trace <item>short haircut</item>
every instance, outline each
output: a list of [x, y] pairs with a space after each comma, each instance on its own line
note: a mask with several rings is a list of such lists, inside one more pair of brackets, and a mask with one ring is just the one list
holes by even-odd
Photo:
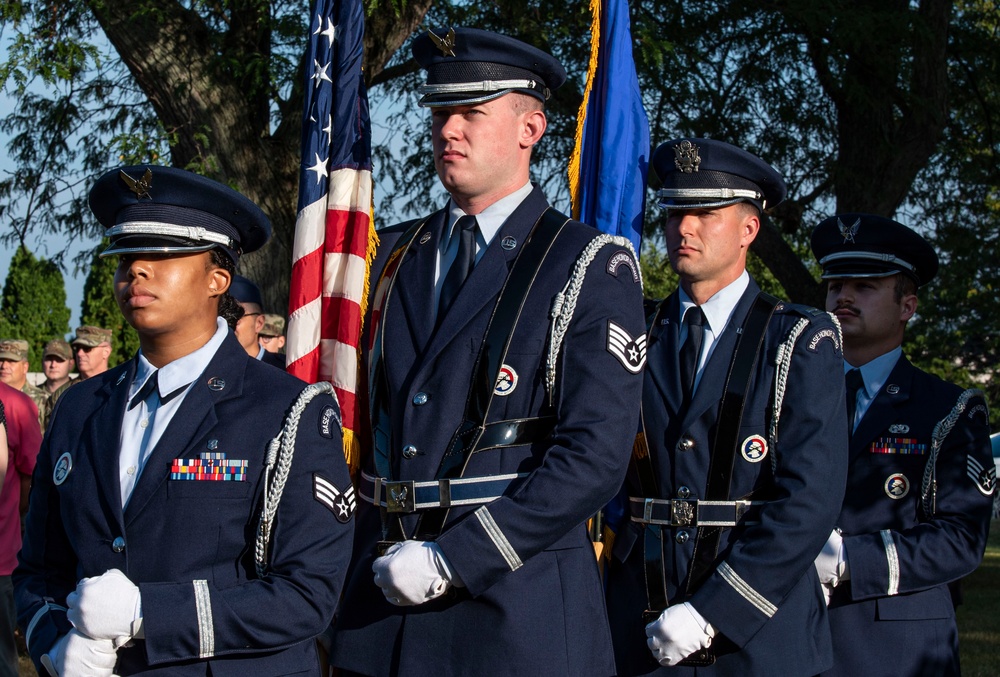
[[916, 295], [917, 291], [917, 285], [913, 278], [909, 275], [904, 273], [897, 273], [894, 287], [894, 299], [896, 303], [900, 303], [904, 296], [912, 295]]

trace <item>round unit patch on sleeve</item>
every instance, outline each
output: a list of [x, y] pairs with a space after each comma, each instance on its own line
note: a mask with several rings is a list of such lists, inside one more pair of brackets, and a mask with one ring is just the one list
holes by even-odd
[[54, 467], [53, 474], [53, 482], [56, 486], [60, 485], [65, 481], [72, 469], [72, 455], [68, 452], [64, 452], [58, 459]]
[[319, 432], [321, 436], [329, 439], [333, 439], [335, 433], [340, 434], [341, 421], [336, 409], [332, 406], [328, 405], [323, 408], [319, 418]]
[[313, 474], [313, 479], [314, 498], [329, 509], [340, 523], [345, 523], [350, 520], [356, 507], [356, 499], [353, 486], [349, 484], [345, 490], [341, 491], [331, 482], [317, 473]]
[[609, 319], [608, 326], [607, 351], [619, 360], [629, 373], [638, 374], [646, 362], [646, 333], [641, 333], [638, 337], [634, 338], [623, 328]]

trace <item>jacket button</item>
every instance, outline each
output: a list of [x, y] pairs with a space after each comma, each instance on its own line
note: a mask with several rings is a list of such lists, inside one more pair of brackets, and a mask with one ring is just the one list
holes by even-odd
[[681, 486], [677, 492], [677, 497], [681, 499], [686, 499], [690, 497], [691, 493], [690, 489], [685, 486]]
[[429, 396], [423, 392], [419, 392], [414, 395], [412, 399], [412, 403], [416, 406], [421, 406], [427, 403]]
[[677, 444], [677, 450], [683, 452], [692, 450], [695, 446], [695, 441], [690, 437], [685, 436], [680, 439]]
[[402, 452], [403, 457], [407, 459], [411, 459], [415, 457], [418, 452], [417, 448], [413, 445], [407, 445], [403, 447]]
[[125, 539], [120, 536], [114, 539], [112, 545], [112, 550], [117, 553], [122, 553], [125, 549]]
[[679, 544], [685, 544], [689, 539], [689, 535], [688, 531], [684, 530], [679, 530], [675, 535], [675, 541]]

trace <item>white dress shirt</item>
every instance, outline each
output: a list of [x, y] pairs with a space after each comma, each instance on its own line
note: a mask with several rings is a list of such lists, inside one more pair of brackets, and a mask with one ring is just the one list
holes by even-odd
[[[494, 203], [475, 216], [478, 225], [476, 237], [476, 263], [478, 263], [485, 251], [510, 215], [533, 190], [531, 182]], [[441, 290], [447, 272], [456, 258], [460, 239], [454, 236], [454, 228], [459, 218], [467, 215], [450, 199], [448, 210], [448, 222], [445, 235], [439, 244], [436, 261], [433, 307], [438, 308]]]
[[[217, 319], [217, 330], [210, 340], [199, 349], [164, 366], [158, 370], [148, 362], [140, 349], [137, 355], [137, 367], [135, 376], [129, 388], [128, 403], [137, 395], [150, 377], [157, 371], [158, 388], [140, 403], [124, 412], [119, 445], [119, 473], [122, 505], [124, 509], [150, 455], [168, 425], [177, 411], [194, 381], [207, 367], [229, 332], [228, 324], [221, 317]], [[159, 394], [169, 395], [179, 389], [183, 391], [165, 403], [161, 403]]]
[[870, 361], [861, 367], [856, 367], [844, 361], [844, 375], [852, 369], [859, 368], [864, 385], [857, 393], [854, 419], [851, 430], [855, 430], [869, 407], [887, 380], [902, 354], [901, 346], [896, 348]]
[[[737, 304], [749, 285], [750, 278], [745, 269], [737, 279], [716, 293], [700, 307], [705, 317], [704, 336], [699, 359], [697, 365], [692, 394], [697, 390], [704, 368], [711, 356], [718, 339], [722, 334], [729, 322]], [[686, 311], [696, 305], [681, 287], [679, 291], [680, 311], [680, 325], [679, 346], [683, 345], [687, 337], [687, 325], [683, 322]]]

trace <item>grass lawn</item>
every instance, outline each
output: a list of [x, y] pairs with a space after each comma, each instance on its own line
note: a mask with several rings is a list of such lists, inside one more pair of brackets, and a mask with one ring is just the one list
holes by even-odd
[[957, 615], [960, 640], [961, 663], [964, 677], [993, 677], [1000, 674], [1000, 520], [995, 519], [992, 523], [986, 552], [981, 566], [963, 582], [964, 603], [958, 608]]

